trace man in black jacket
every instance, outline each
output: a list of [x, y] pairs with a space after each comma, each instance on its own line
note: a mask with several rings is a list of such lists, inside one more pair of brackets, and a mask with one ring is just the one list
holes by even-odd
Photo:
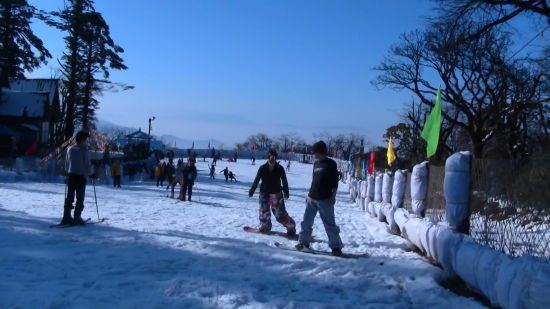
[[[277, 154], [275, 150], [268, 151], [268, 162], [260, 167], [256, 177], [249, 192], [249, 197], [252, 197], [261, 179], [259, 202], [260, 201], [259, 215], [260, 225], [259, 231], [264, 232], [268, 232], [272, 229], [271, 216], [272, 211], [277, 221], [287, 228], [287, 232], [288, 236], [292, 237], [296, 235], [295, 222], [288, 214], [285, 207], [284, 201], [289, 198], [289, 189], [285, 171], [283, 167], [276, 162]], [[284, 200], [283, 198], [282, 192], [284, 194]]]
[[182, 171], [182, 180], [180, 186], [180, 192], [179, 199], [182, 201], [186, 201], [186, 193], [188, 197], [188, 201], [191, 201], [192, 193], [192, 188], [197, 177], [197, 170], [195, 165], [196, 159], [190, 156], [187, 166], [184, 167]]
[[313, 173], [312, 182], [308, 196], [306, 200], [306, 208], [301, 226], [301, 231], [299, 237], [299, 242], [296, 246], [297, 251], [305, 248], [309, 248], [314, 220], [316, 216], [317, 212], [319, 213], [329, 240], [329, 246], [332, 250], [332, 254], [336, 256], [341, 256], [342, 252], [343, 244], [339, 235], [340, 230], [335, 221], [334, 209], [339, 179], [338, 174], [337, 165], [335, 161], [329, 158], [326, 144], [322, 140], [313, 145], [312, 152], [316, 158], [313, 168]]

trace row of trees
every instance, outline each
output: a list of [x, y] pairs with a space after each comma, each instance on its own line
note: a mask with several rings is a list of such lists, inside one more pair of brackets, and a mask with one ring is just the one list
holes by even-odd
[[0, 0], [0, 86], [8, 86], [9, 79], [23, 79], [25, 72], [30, 72], [46, 64], [51, 55], [40, 38], [33, 33], [31, 26], [32, 19], [38, 19], [66, 34], [64, 38], [66, 48], [59, 62], [60, 70], [62, 102], [60, 119], [56, 129], [55, 144], [59, 144], [73, 135], [76, 127], [91, 129], [95, 127], [95, 112], [99, 105], [98, 97], [104, 90], [131, 89], [131, 86], [114, 83], [110, 80], [110, 70], [124, 70], [128, 69], [120, 55], [125, 51], [112, 40], [109, 27], [102, 15], [94, 9], [94, 0], [67, 0], [64, 8], [55, 12], [45, 12], [31, 5], [25, 0]]
[[479, 158], [515, 159], [545, 150], [549, 141], [548, 127], [550, 94], [550, 46], [545, 46], [540, 50], [528, 54], [521, 51], [527, 46], [519, 47], [514, 44], [512, 32], [507, 22], [521, 15], [528, 16], [534, 25], [547, 30], [550, 26], [550, 10], [546, 1], [435, 0], [437, 4], [437, 16], [430, 20], [425, 28], [403, 34], [380, 64], [374, 68], [380, 73], [372, 83], [378, 87], [389, 87], [396, 90], [407, 90], [415, 96], [402, 116], [402, 122], [387, 129], [386, 138], [393, 137], [398, 155], [415, 163], [425, 158], [425, 145], [420, 136], [427, 114], [434, 105], [437, 89], [441, 86], [443, 106], [441, 134], [437, 157], [444, 157], [455, 151], [469, 149]]
[[[250, 136], [242, 143], [236, 144], [236, 150], [261, 150], [274, 149], [280, 152], [289, 152], [306, 153], [311, 150], [311, 144], [307, 142], [296, 133], [290, 132], [272, 138], [267, 135], [262, 133]], [[349, 158], [350, 154], [360, 153], [371, 144], [365, 140], [364, 136], [355, 133], [341, 134], [334, 135], [327, 132], [321, 132], [314, 135], [315, 140], [322, 140], [327, 144], [330, 155], [337, 154], [337, 156], [344, 158]]]

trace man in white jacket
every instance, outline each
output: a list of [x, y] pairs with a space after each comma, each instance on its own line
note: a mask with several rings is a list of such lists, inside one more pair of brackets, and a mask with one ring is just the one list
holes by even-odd
[[[85, 190], [86, 186], [86, 177], [89, 176], [95, 179], [86, 143], [89, 136], [87, 132], [83, 131], [79, 131], [75, 137], [76, 141], [76, 145], [70, 146], [66, 153], [65, 170], [67, 181], [67, 195], [65, 200], [63, 217], [60, 223], [62, 225], [84, 225], [85, 221], [80, 217], [84, 207]], [[71, 217], [72, 204], [74, 200], [76, 194], [76, 201], [74, 214], [74, 218]]]

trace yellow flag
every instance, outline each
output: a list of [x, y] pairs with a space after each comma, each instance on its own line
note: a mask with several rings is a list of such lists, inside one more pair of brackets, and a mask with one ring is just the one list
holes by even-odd
[[392, 142], [391, 136], [388, 143], [387, 156], [388, 167], [389, 166], [391, 166], [396, 159], [396, 157], [393, 149]]

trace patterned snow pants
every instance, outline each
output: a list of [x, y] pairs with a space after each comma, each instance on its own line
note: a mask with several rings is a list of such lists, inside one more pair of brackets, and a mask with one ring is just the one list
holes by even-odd
[[277, 221], [288, 229], [295, 229], [295, 222], [288, 214], [285, 207], [284, 199], [281, 193], [276, 194], [260, 194], [260, 203], [259, 214], [260, 228], [259, 228], [261, 232], [268, 232], [272, 229], [271, 216], [272, 211]]

